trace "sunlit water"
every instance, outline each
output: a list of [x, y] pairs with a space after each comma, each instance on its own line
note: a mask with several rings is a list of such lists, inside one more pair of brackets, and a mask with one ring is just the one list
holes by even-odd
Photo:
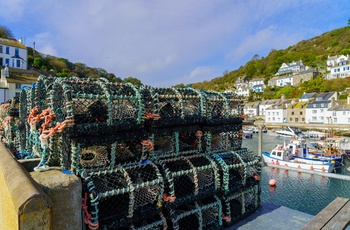
[[[262, 192], [261, 196], [262, 202], [270, 203], [283, 206], [313, 215], [318, 213], [337, 197], [341, 197], [350, 198], [350, 181], [326, 177], [304, 173], [300, 173], [293, 171], [288, 171], [281, 169], [276, 169], [268, 167], [263, 167], [261, 179], [261, 184]], [[262, 151], [270, 151], [278, 144], [283, 144], [284, 141], [289, 142], [288, 138], [277, 137], [274, 133], [263, 133]], [[252, 139], [245, 139], [243, 142], [243, 146], [257, 153], [258, 153], [258, 134], [254, 134]], [[345, 168], [350, 167], [350, 160], [345, 160], [345, 167], [336, 173], [350, 175], [350, 172]], [[270, 187], [268, 183], [270, 179], [274, 179], [278, 182], [276, 187]]]

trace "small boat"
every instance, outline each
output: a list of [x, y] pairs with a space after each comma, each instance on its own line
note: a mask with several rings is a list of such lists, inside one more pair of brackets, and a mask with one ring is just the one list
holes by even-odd
[[251, 139], [253, 136], [253, 131], [248, 129], [244, 129], [243, 127], [243, 137], [247, 139], [247, 138]]
[[278, 145], [270, 152], [262, 152], [264, 161], [268, 164], [272, 164], [285, 166], [293, 168], [297, 168], [321, 172], [334, 172], [335, 167], [335, 163], [329, 160], [323, 159], [319, 159], [305, 158], [301, 157], [306, 153], [306, 148], [297, 148], [297, 145], [289, 144], [284, 146]]
[[281, 130], [276, 130], [275, 133], [280, 136], [289, 137], [303, 137], [303, 134], [300, 129], [296, 127], [292, 127], [288, 126]]

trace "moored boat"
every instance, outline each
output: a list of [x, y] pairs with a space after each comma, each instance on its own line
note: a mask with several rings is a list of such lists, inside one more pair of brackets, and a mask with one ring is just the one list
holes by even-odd
[[273, 164], [286, 166], [288, 167], [304, 169], [313, 171], [326, 172], [334, 172], [335, 167], [335, 163], [331, 161], [323, 159], [311, 159], [307, 158], [299, 157], [295, 154], [302, 156], [307, 150], [303, 148], [296, 148], [296, 146], [290, 145], [283, 146], [279, 145], [273, 149], [269, 152], [262, 152], [264, 161], [268, 164]]

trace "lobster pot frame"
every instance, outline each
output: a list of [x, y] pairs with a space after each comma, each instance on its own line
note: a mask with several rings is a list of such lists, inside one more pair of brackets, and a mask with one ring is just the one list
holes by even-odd
[[34, 89], [33, 94], [34, 92], [33, 103], [33, 107], [39, 108], [39, 110], [42, 110], [49, 107], [49, 103], [48, 96], [49, 92], [51, 89], [52, 85], [55, 81], [55, 80], [59, 78], [52, 77], [48, 77], [43, 75], [40, 75], [33, 87]]
[[[241, 113], [241, 109], [238, 102], [238, 97], [236, 100], [232, 95], [215, 92], [209, 92], [205, 91], [207, 92], [202, 92], [203, 96], [205, 96], [206, 103], [206, 119], [205, 123], [209, 125], [225, 124], [229, 124], [233, 122], [236, 122], [240, 120]], [[234, 106], [233, 108], [229, 106]]]
[[142, 161], [147, 158], [147, 153], [142, 146], [142, 140], [144, 140], [146, 136], [143, 132], [139, 131], [127, 132], [120, 133], [118, 135], [91, 137], [88, 138], [84, 137], [72, 138], [71, 149], [68, 154], [71, 152], [71, 169], [78, 174], [83, 171], [92, 172], [103, 170], [112, 170], [118, 165], [124, 165]]
[[[160, 127], [198, 124], [200, 124], [203, 122], [205, 114], [205, 108], [204, 99], [202, 95], [197, 91], [193, 89], [189, 88], [156, 88], [145, 86], [140, 89], [144, 101], [147, 120], [146, 119], [146, 124], [151, 127]], [[156, 115], [158, 117], [153, 117], [152, 115]]]
[[28, 139], [30, 133], [30, 129], [29, 125], [27, 121], [30, 111], [33, 107], [33, 103], [34, 99], [33, 100], [34, 90], [31, 88], [23, 88], [20, 94], [19, 103], [19, 124], [18, 128], [19, 144], [18, 149], [21, 153], [22, 154], [27, 156], [25, 157], [31, 157], [31, 155], [29, 151], [32, 147], [29, 142]]
[[233, 224], [253, 213], [258, 209], [260, 202], [260, 189], [258, 185], [248, 187], [243, 190], [228, 196], [222, 196], [221, 198], [223, 209], [224, 225], [228, 226]]
[[158, 163], [161, 168], [165, 182], [165, 189], [164, 200], [169, 201], [164, 204], [167, 206], [174, 207], [182, 204], [186, 202], [191, 202], [216, 194], [220, 186], [218, 170], [214, 161], [207, 156], [203, 155], [194, 155], [185, 157], [183, 156], [180, 157], [160, 160]]
[[18, 138], [16, 138], [18, 132], [19, 116], [19, 103], [18, 98], [15, 97], [5, 103], [1, 104], [0, 109], [0, 119], [2, 123], [1, 124], [1, 134], [2, 140], [6, 146], [8, 148], [12, 151], [10, 152], [15, 152], [16, 150], [16, 142], [18, 142]]
[[90, 194], [87, 202], [89, 214], [91, 212], [91, 222], [99, 225], [101, 229], [114, 229], [129, 226], [133, 223], [138, 223], [143, 220], [159, 215], [162, 201], [163, 188], [163, 179], [158, 169], [151, 161], [147, 163], [131, 165], [124, 167], [119, 166], [113, 170], [102, 171], [91, 173], [86, 177], [83, 176], [84, 186], [85, 190]]
[[183, 155], [190, 155], [202, 152], [202, 132], [200, 126], [194, 126], [177, 127], [159, 128], [152, 128], [148, 129], [150, 139], [154, 146], [153, 150], [150, 153], [149, 159], [157, 158], [172, 157]]
[[222, 216], [222, 203], [218, 197], [213, 196], [197, 202], [184, 204], [177, 208], [169, 210], [170, 215], [168, 219], [169, 221], [169, 229], [186, 229], [190, 230], [199, 229], [211, 230], [218, 229], [222, 229], [223, 225]]
[[230, 118], [239, 117], [244, 114], [243, 109], [244, 106], [243, 101], [240, 96], [234, 93], [222, 93], [222, 95], [226, 98], [228, 106], [228, 113]]
[[[247, 178], [249, 178], [250, 183], [254, 183], [253, 180], [256, 180], [258, 184], [258, 180], [260, 180], [261, 164], [261, 159], [258, 157], [253, 157], [249, 158], [244, 155], [253, 155], [245, 148], [242, 149], [213, 155], [219, 167], [221, 179], [221, 194], [227, 194], [238, 191], [246, 187]], [[254, 173], [253, 173], [247, 169], [252, 170], [254, 166], [258, 167], [254, 170]], [[255, 179], [251, 179], [251, 177]]]
[[75, 78], [66, 80], [56, 80], [50, 93], [50, 103], [53, 113], [57, 115], [57, 121], [60, 122], [72, 119], [76, 125], [67, 128], [67, 135], [74, 137], [75, 136], [110, 134], [114, 134], [121, 131], [141, 129], [143, 125], [144, 113], [143, 105], [141, 103], [141, 96], [136, 88], [132, 84], [116, 83], [111, 83], [103, 79], [94, 80], [90, 79], [78, 79]]
[[228, 151], [237, 150], [241, 148], [242, 144], [242, 135], [241, 131], [242, 127], [242, 122], [234, 123], [224, 125], [214, 126], [204, 126], [203, 128], [204, 142], [203, 146], [204, 152], [209, 153], [224, 152]]

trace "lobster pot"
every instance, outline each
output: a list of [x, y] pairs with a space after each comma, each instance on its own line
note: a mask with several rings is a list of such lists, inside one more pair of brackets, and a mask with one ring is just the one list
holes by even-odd
[[131, 165], [124, 167], [119, 166], [113, 170], [109, 170], [90, 173], [87, 177], [83, 177], [84, 187], [89, 195], [87, 203], [89, 213], [91, 213], [91, 221], [94, 225], [98, 223], [101, 229], [115, 229], [129, 226], [134, 223], [138, 223], [142, 221], [159, 215], [162, 200], [163, 188], [163, 180], [157, 168], [151, 161], [147, 163]]
[[40, 109], [41, 110], [49, 107], [49, 99], [48, 95], [55, 80], [59, 78], [53, 77], [49, 77], [42, 75], [40, 75], [37, 80], [37, 81], [33, 86], [34, 97], [33, 98], [33, 106]]
[[226, 98], [228, 106], [228, 111], [229, 117], [233, 117], [231, 118], [237, 117], [235, 118], [241, 117], [242, 114], [244, 114], [243, 109], [244, 106], [243, 101], [240, 96], [232, 92], [228, 92], [226, 93], [222, 93], [225, 98]]
[[207, 230], [221, 229], [223, 225], [222, 216], [222, 205], [220, 199], [214, 196], [198, 201], [199, 202], [187, 203], [182, 205], [169, 211], [170, 214], [168, 219], [169, 221], [169, 229], [186, 229], [191, 230], [200, 229]]
[[220, 185], [219, 182], [219, 174], [215, 162], [207, 156], [203, 155], [194, 155], [185, 157], [183, 156], [175, 158], [165, 159], [158, 161], [162, 171], [165, 182], [164, 195], [165, 205], [172, 207], [178, 206], [187, 202], [195, 201], [205, 197], [214, 195], [218, 190]]
[[30, 112], [33, 107], [34, 97], [34, 92], [33, 88], [28, 87], [23, 89], [22, 90], [19, 97], [19, 116], [18, 135], [20, 140], [19, 141], [19, 145], [17, 146], [18, 150], [24, 154], [27, 153], [28, 157], [30, 156], [29, 151], [32, 147], [28, 139], [30, 132], [30, 128], [28, 122], [27, 123], [28, 116]]
[[202, 151], [202, 135], [201, 126], [192, 126], [179, 127], [157, 128], [149, 128], [149, 137], [154, 146], [153, 150], [150, 153], [150, 158], [159, 158], [173, 156], [171, 157], [182, 155], [191, 155]]
[[213, 153], [231, 151], [240, 149], [242, 145], [242, 135], [241, 131], [242, 127], [242, 123], [234, 123], [223, 125], [225, 124], [214, 126], [203, 126], [203, 134], [204, 138], [203, 147], [204, 152], [209, 153]]
[[74, 78], [66, 80], [56, 80], [50, 92], [50, 105], [52, 110], [57, 116], [57, 121], [60, 122], [67, 120], [74, 120], [75, 125], [71, 127], [66, 128], [67, 135], [71, 136], [100, 135], [110, 135], [120, 131], [141, 129], [143, 122], [143, 108], [140, 95], [136, 89], [130, 84], [114, 83], [110, 83], [102, 79], [95, 80], [89, 79], [79, 79]]
[[260, 184], [259, 183], [260, 178], [262, 169], [262, 158], [258, 156], [258, 155], [246, 148], [243, 148], [240, 150], [235, 151], [238, 153], [245, 164], [246, 166], [246, 181], [245, 186], [248, 187], [256, 185]]
[[[208, 92], [206, 91], [202, 93], [205, 98], [206, 102], [206, 117], [205, 124], [211, 125], [216, 124], [214, 125], [223, 124], [229, 124], [233, 122], [238, 123], [236, 122], [241, 122], [241, 113], [238, 113], [238, 108], [235, 108], [236, 104], [232, 102], [237, 102], [238, 104], [238, 99], [234, 99], [231, 97], [226, 97], [231, 95], [215, 92]], [[229, 107], [232, 105], [234, 108]]]
[[5, 139], [2, 139], [7, 147], [12, 151], [15, 151], [16, 146], [15, 144], [16, 136], [18, 131], [19, 117], [19, 103], [18, 98], [15, 97], [8, 101], [8, 102], [1, 104], [0, 109], [0, 118], [2, 122], [1, 125], [1, 136]]
[[202, 123], [205, 115], [204, 98], [198, 91], [190, 88], [156, 88], [145, 86], [140, 89], [145, 106], [146, 120], [146, 125], [153, 127], [161, 127], [198, 124]]
[[218, 165], [219, 170], [220, 174], [221, 194], [228, 194], [233, 192], [237, 192], [245, 187], [246, 171], [246, 165], [240, 156], [238, 151], [229, 151], [231, 152], [218, 153], [213, 155]]
[[71, 157], [66, 157], [72, 159], [70, 163], [70, 168], [75, 172], [79, 174], [79, 172], [86, 171], [90, 172], [102, 170], [112, 170], [118, 165], [123, 165], [142, 161], [142, 158], [147, 159], [147, 152], [144, 152], [142, 146], [142, 141], [145, 135], [141, 132], [134, 131], [136, 132], [128, 132], [118, 133], [120, 135], [91, 137], [84, 137], [72, 138], [71, 144], [71, 148], [67, 155], [71, 154]]
[[243, 190], [237, 192], [233, 194], [229, 194], [228, 196], [223, 196], [220, 198], [222, 202], [223, 211], [223, 215], [224, 225], [231, 225], [235, 223], [253, 213], [258, 209], [260, 202], [260, 197], [259, 199], [260, 194], [259, 185], [248, 187]]

